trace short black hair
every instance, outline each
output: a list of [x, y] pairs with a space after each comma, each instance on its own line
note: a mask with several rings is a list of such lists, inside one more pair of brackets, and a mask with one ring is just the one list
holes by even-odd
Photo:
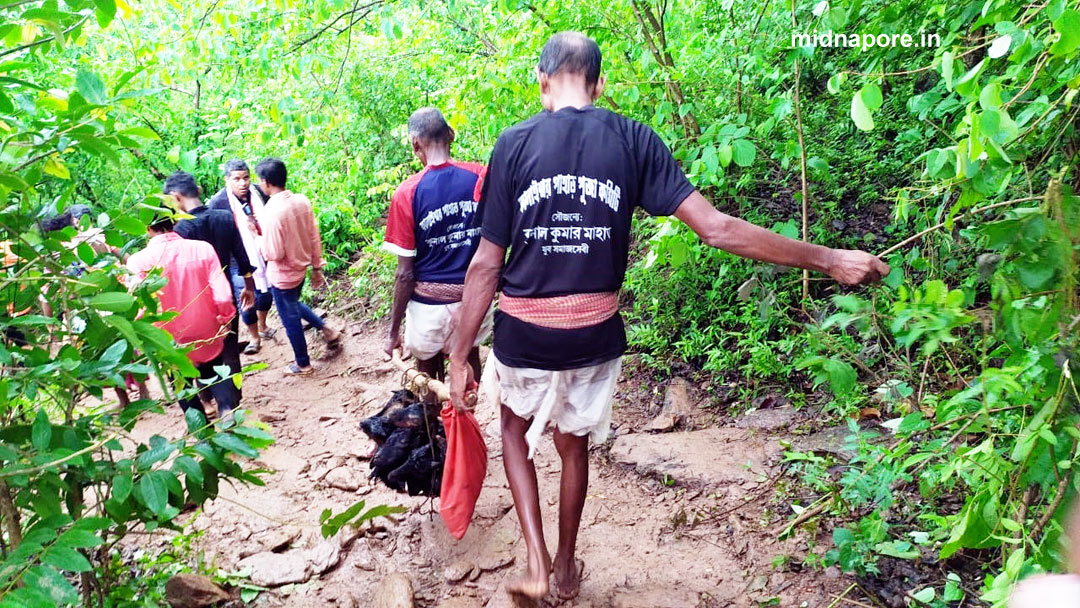
[[257, 175], [271, 185], [281, 188], [285, 187], [287, 179], [287, 171], [285, 163], [278, 158], [268, 157], [259, 162], [255, 169]]
[[183, 171], [177, 171], [166, 179], [163, 188], [163, 192], [167, 195], [175, 193], [181, 196], [191, 198], [196, 198], [200, 196], [200, 189], [193, 175]]
[[423, 141], [435, 143], [449, 144], [452, 140], [453, 131], [441, 112], [435, 107], [422, 107], [411, 114], [408, 120], [409, 135]]
[[541, 72], [549, 76], [554, 76], [563, 71], [570, 73], [584, 75], [587, 85], [592, 86], [598, 82], [602, 65], [602, 56], [599, 47], [595, 41], [581, 33], [570, 31], [565, 31], [552, 35], [542, 49], [538, 63], [538, 67]]
[[241, 159], [231, 159], [224, 164], [223, 171], [223, 175], [227, 177], [234, 171], [244, 171], [250, 173], [249, 167], [245, 161]]
[[74, 224], [74, 217], [71, 210], [68, 210], [63, 213], [43, 219], [40, 224], [41, 230], [46, 233], [64, 229]]
[[174, 220], [171, 216], [163, 215], [164, 216], [159, 216], [153, 219], [149, 225], [150, 228], [159, 233], [171, 232], [174, 230], [175, 224]]

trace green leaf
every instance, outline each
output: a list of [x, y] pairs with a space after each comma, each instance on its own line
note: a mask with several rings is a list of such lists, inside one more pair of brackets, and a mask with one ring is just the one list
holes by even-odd
[[719, 147], [717, 154], [721, 166], [725, 168], [729, 166], [732, 160], [733, 154], [733, 150], [731, 145], [724, 145]]
[[46, 174], [66, 180], [70, 179], [70, 172], [63, 162], [54, 156], [51, 156], [46, 159], [45, 164], [43, 169]]
[[59, 536], [56, 542], [56, 545], [73, 548], [90, 548], [102, 545], [105, 542], [100, 537], [90, 531], [75, 529], [70, 529]]
[[1018, 276], [1022, 285], [1028, 289], [1033, 290], [1037, 290], [1042, 288], [1053, 278], [1056, 268], [1051, 264], [1036, 262], [1029, 263], [1017, 263]]
[[120, 362], [123, 356], [127, 351], [128, 345], [126, 341], [122, 339], [112, 344], [100, 357], [100, 361], [104, 363], [116, 364]]
[[76, 572], [87, 572], [92, 570], [91, 564], [82, 554], [75, 550], [70, 548], [56, 545], [50, 547], [42, 554], [41, 559], [42, 563], [65, 571]]
[[152, 140], [160, 140], [160, 138], [155, 131], [147, 127], [134, 127], [120, 131], [121, 134]]
[[203, 470], [200, 465], [190, 456], [182, 455], [175, 459], [173, 466], [174, 470], [178, 470], [184, 473], [186, 477], [197, 484], [202, 485], [204, 478]]
[[829, 171], [830, 167], [829, 163], [825, 160], [819, 157], [813, 157], [807, 160], [807, 165], [813, 170], [825, 173]]
[[822, 366], [828, 374], [830, 386], [835, 395], [843, 395], [848, 393], [855, 387], [857, 379], [857, 373], [851, 365], [844, 361], [836, 359], [827, 359]]
[[114, 218], [110, 221], [110, 225], [114, 226], [127, 234], [134, 236], [141, 236], [146, 233], [146, 225], [137, 218], [130, 215], [121, 215]]
[[719, 167], [719, 158], [717, 148], [711, 145], [705, 147], [702, 153], [701, 159], [710, 174], [715, 175]]
[[1010, 35], [1003, 35], [995, 39], [991, 44], [988, 50], [988, 56], [991, 58], [999, 58], [1007, 54], [1011, 45], [1012, 39]]
[[1001, 93], [1002, 89], [1000, 84], [993, 82], [984, 86], [980, 94], [979, 102], [981, 107], [985, 110], [994, 109], [998, 108], [1002, 104]]
[[194, 172], [196, 168], [198, 160], [198, 150], [189, 150], [179, 154], [179, 166], [185, 171], [189, 172]]
[[167, 486], [165, 480], [161, 478], [159, 471], [154, 471], [146, 474], [140, 479], [135, 492], [137, 498], [152, 512], [159, 517], [167, 505], [168, 495]]
[[75, 138], [79, 141], [80, 146], [88, 152], [94, 155], [101, 156], [115, 165], [119, 165], [121, 161], [120, 156], [113, 147], [104, 141], [95, 137], [81, 134], [73, 134]]
[[880, 108], [883, 102], [883, 98], [880, 88], [876, 85], [871, 83], [866, 85], [860, 89], [859, 94], [861, 97], [865, 106], [872, 112]]
[[928, 604], [934, 600], [936, 596], [936, 592], [934, 587], [928, 586], [915, 593], [911, 594], [911, 597], [916, 600], [923, 603]]
[[112, 492], [112, 498], [122, 502], [126, 500], [130, 495], [133, 487], [133, 481], [131, 476], [126, 474], [120, 474], [113, 477]]
[[1059, 18], [1053, 21], [1054, 30], [1060, 35], [1059, 39], [1049, 48], [1052, 55], [1066, 55], [1080, 47], [1080, 14], [1072, 9], [1066, 9]]
[[100, 28], [106, 28], [116, 15], [117, 8], [115, 0], [93, 0], [96, 7], [96, 15]]
[[31, 442], [35, 449], [40, 452], [47, 450], [51, 444], [52, 432], [52, 426], [44, 409], [39, 409], [31, 428]]
[[952, 79], [953, 81], [954, 59], [953, 52], [947, 51], [942, 54], [942, 60], [941, 64], [942, 74], [947, 90], [951, 92], [953, 88]]
[[749, 141], [745, 139], [738, 139], [733, 142], [733, 159], [736, 164], [741, 167], [748, 167], [753, 163], [756, 157], [756, 150], [753, 144]]
[[123, 292], [105, 292], [87, 298], [87, 304], [92, 307], [99, 310], [111, 312], [126, 312], [135, 304], [135, 300], [130, 294]]
[[258, 451], [250, 446], [240, 438], [230, 433], [218, 433], [211, 438], [211, 443], [228, 451], [242, 455], [251, 458], [256, 458], [258, 455]]
[[[865, 86], [853, 95], [851, 103], [850, 115], [857, 128], [864, 131], [872, 131], [875, 125], [872, 115], [872, 110], [868, 107], [863, 91], [867, 88]], [[875, 85], [866, 85], [870, 87]], [[877, 96], [880, 97], [880, 91]]]
[[81, 68], [77, 72], [75, 81], [76, 89], [87, 101], [95, 105], [102, 105], [106, 103], [106, 94], [104, 85], [100, 79], [93, 73]]
[[846, 81], [847, 73], [841, 72], [830, 77], [827, 82], [827, 90], [832, 94], [839, 94], [842, 86]]
[[967, 96], [972, 93], [978, 77], [986, 63], [985, 59], [981, 60], [956, 81], [955, 86], [956, 91], [962, 95]]
[[35, 566], [28, 569], [22, 578], [22, 582], [27, 586], [43, 593], [57, 605], [64, 605], [75, 604], [79, 599], [76, 589], [54, 568], [43, 566]]

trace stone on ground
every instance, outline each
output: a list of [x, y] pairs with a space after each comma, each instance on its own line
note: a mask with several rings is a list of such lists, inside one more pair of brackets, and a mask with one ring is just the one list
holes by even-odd
[[372, 608], [413, 608], [414, 604], [412, 583], [406, 574], [398, 572], [389, 575], [380, 582], [374, 593], [372, 604]]
[[309, 563], [301, 551], [283, 553], [261, 552], [240, 560], [236, 566], [240, 569], [251, 569], [251, 583], [266, 587], [276, 587], [288, 584], [305, 582], [311, 577], [311, 569]]
[[797, 415], [796, 410], [790, 406], [784, 406], [778, 408], [754, 410], [739, 417], [735, 422], [736, 428], [753, 429], [768, 432], [783, 431], [794, 422]]
[[634, 466], [639, 473], [670, 478], [680, 483], [693, 482], [711, 486], [737, 482], [756, 481], [768, 471], [768, 464], [780, 454], [781, 449], [777, 441], [744, 430], [728, 428], [713, 428], [690, 432], [655, 434], [629, 434], [618, 437], [612, 446], [611, 455], [616, 462]]
[[354, 471], [347, 467], [338, 467], [328, 472], [323, 480], [330, 486], [345, 491], [355, 491], [359, 489], [361, 485], [360, 476]]
[[666, 391], [664, 405], [661, 411], [643, 430], [648, 431], [654, 431], [661, 432], [670, 430], [686, 420], [693, 414], [694, 407], [690, 399], [688, 390], [689, 384], [685, 379], [676, 377], [670, 381]]
[[166, 600], [171, 608], [206, 608], [232, 599], [231, 595], [207, 577], [188, 573], [174, 575], [166, 584]]

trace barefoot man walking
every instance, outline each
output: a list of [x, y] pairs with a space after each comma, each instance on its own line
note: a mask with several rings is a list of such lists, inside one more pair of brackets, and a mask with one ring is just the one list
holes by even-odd
[[[554, 592], [562, 600], [577, 596], [582, 568], [574, 553], [588, 482], [588, 440], [605, 440], [609, 430], [612, 398], [626, 341], [616, 302], [627, 263], [632, 211], [639, 206], [652, 215], [676, 215], [710, 245], [744, 257], [824, 272], [845, 285], [875, 281], [890, 271], [887, 265], [866, 252], [830, 249], [789, 239], [717, 211], [689, 182], [665, 145], [650, 128], [592, 104], [602, 94], [601, 55], [596, 42], [578, 33], [566, 32], [554, 35], [543, 48], [537, 68], [543, 112], [503, 132], [494, 147], [480, 205], [481, 241], [467, 273], [459, 324], [451, 343], [450, 383], [453, 403], [462, 405], [472, 378], [467, 356], [497, 288], [502, 292], [494, 324], [494, 347], [484, 375], [491, 378], [500, 405], [504, 464], [528, 551], [526, 573], [507, 587], [512, 595], [539, 598], [549, 592], [549, 577], [554, 573]], [[550, 424], [562, 463], [558, 545], [552, 562], [543, 534], [537, 482], [532, 456], [542, 431]]]

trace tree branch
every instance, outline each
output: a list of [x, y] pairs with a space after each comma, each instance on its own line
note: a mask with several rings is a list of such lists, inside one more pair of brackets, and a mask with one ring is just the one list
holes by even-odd
[[[1028, 197], [1001, 202], [970, 210], [952, 219], [953, 222], [959, 221], [967, 216], [1018, 203], [1042, 200], [1044, 198], [1040, 196], [1038, 197]], [[915, 241], [920, 239], [930, 233], [940, 229], [946, 226], [948, 222], [943, 222], [924, 230], [877, 254], [877, 257], [883, 257], [892, 253]]]
[[[51, 36], [29, 43], [28, 43], [0, 53], [0, 58], [25, 50], [51, 42], [55, 40], [55, 36]], [[90, 16], [86, 14], [83, 18], [62, 32], [61, 35], [65, 36], [82, 25]]]
[[[317, 39], [324, 34], [343, 19], [349, 17], [349, 24], [346, 29], [350, 29], [357, 21], [352, 19], [351, 16], [363, 11], [361, 18], [365, 17], [375, 8], [385, 3], [390, 0], [373, 0], [362, 6], [354, 5], [353, 9], [343, 12], [321, 27], [312, 34], [291, 46], [288, 53], [292, 53]], [[343, 33], [344, 30], [339, 30], [338, 34]]]

